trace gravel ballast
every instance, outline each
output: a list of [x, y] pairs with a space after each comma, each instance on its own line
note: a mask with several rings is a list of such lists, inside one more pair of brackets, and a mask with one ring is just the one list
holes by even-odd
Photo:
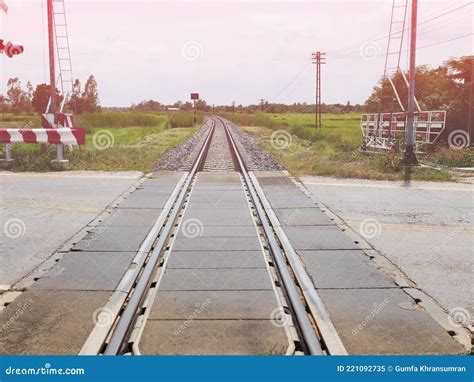
[[[255, 171], [280, 171], [285, 169], [275, 157], [271, 154], [259, 147], [257, 139], [244, 132], [231, 122], [226, 121], [233, 137], [240, 154], [248, 170]], [[212, 121], [207, 117], [204, 124], [190, 139], [180, 146], [164, 153], [156, 169], [159, 171], [189, 171], [197, 157], [210, 129]]]

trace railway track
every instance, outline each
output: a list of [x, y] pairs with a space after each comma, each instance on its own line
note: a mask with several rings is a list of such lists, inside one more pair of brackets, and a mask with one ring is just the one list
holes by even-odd
[[[281, 312], [279, 319], [285, 328], [289, 344], [286, 354], [308, 354], [312, 355], [347, 354], [345, 349], [335, 330], [323, 305], [302, 265], [277, 221], [256, 178], [247, 169], [234, 139], [228, 122], [218, 117], [213, 117], [208, 120], [211, 126], [200, 151], [190, 171], [182, 177], [160, 216], [143, 243], [132, 265], [119, 284], [106, 309], [113, 318], [105, 324], [96, 325], [82, 349], [81, 354], [101, 354], [108, 355], [131, 354], [140, 354], [140, 344], [155, 297], [162, 285], [164, 272], [188, 207], [200, 173], [215, 173], [217, 177], [228, 172], [237, 172], [248, 207], [257, 227], [256, 234], [267, 254], [268, 279], [272, 281], [279, 308]], [[237, 194], [241, 191], [231, 191]]]

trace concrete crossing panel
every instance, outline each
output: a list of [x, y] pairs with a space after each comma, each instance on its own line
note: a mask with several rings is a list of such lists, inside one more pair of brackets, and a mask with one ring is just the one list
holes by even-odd
[[202, 320], [207, 320], [211, 319], [218, 320], [241, 319], [258, 319], [267, 320], [272, 317], [272, 312], [278, 307], [275, 292], [267, 290], [249, 291], [214, 291], [159, 291], [157, 295], [149, 317], [152, 320], [158, 319], [167, 320], [186, 320], [194, 314], [197, 308], [200, 312], [195, 319]]
[[166, 269], [161, 282], [159, 286], [159, 290], [185, 291], [212, 290], [272, 290], [272, 284], [266, 269], [256, 268], [258, 269]]
[[113, 291], [126, 271], [135, 255], [135, 252], [69, 252], [59, 261], [55, 267], [48, 272], [39, 280], [33, 285], [33, 289], [56, 290], [92, 290]]
[[172, 251], [167, 266], [169, 269], [178, 268], [188, 268], [192, 269], [205, 268], [211, 269], [228, 268], [264, 268], [266, 265], [262, 251], [177, 251]]
[[307, 271], [313, 281], [315, 288], [331, 288], [335, 289], [354, 288], [396, 288], [398, 287], [387, 273], [377, 268], [375, 264], [363, 251], [357, 250], [322, 250], [318, 251], [299, 251], [298, 253], [305, 265]]
[[284, 354], [288, 346], [288, 342], [283, 329], [276, 327], [268, 320], [198, 320], [188, 321], [178, 320], [148, 321], [146, 331], [140, 343], [139, 347], [142, 354], [154, 354], [225, 355], [237, 355], [258, 354], [262, 355], [279, 354]]

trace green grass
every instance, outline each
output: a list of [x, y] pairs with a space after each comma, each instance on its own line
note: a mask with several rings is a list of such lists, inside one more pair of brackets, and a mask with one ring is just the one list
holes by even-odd
[[[361, 116], [357, 114], [322, 114], [323, 129], [314, 129], [314, 115], [308, 114], [234, 114], [229, 113], [224, 116], [240, 124], [248, 132], [261, 138], [261, 146], [277, 157], [294, 176], [309, 175], [334, 176], [334, 177], [390, 180], [401, 180], [407, 176], [402, 155], [395, 153], [386, 153], [382, 155], [372, 156], [361, 154], [359, 150], [362, 140], [362, 133], [359, 126]], [[473, 156], [466, 150], [455, 153], [446, 149], [428, 155], [424, 159], [448, 166], [457, 163], [469, 164]], [[413, 168], [410, 174], [411, 179], [418, 180], [445, 181], [453, 180], [453, 174], [446, 170], [438, 170], [427, 168]], [[271, 144], [271, 135], [278, 130], [288, 131], [292, 135], [291, 145], [284, 149], [276, 149]], [[449, 155], [454, 157], [449, 160]]]
[[[86, 144], [82, 146], [75, 146], [71, 152], [66, 148], [65, 157], [70, 160], [69, 170], [136, 171], [151, 172], [161, 155], [169, 149], [179, 146], [192, 136], [196, 130], [196, 127], [171, 128], [170, 118], [167, 114], [139, 113], [105, 112], [101, 113], [82, 115], [78, 117], [78, 125], [86, 129]], [[55, 145], [50, 146], [46, 152], [40, 152], [40, 145], [34, 144], [12, 144], [13, 156], [18, 162], [12, 171], [46, 171], [53, 170], [50, 163], [55, 157]], [[23, 116], [16, 119], [15, 128], [31, 121], [31, 116]], [[0, 124], [13, 123], [0, 120]], [[179, 115], [179, 111], [173, 115]]]

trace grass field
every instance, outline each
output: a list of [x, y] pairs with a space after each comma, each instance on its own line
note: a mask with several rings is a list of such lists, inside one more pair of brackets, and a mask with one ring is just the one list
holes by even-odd
[[[322, 175], [353, 178], [395, 180], [402, 179], [406, 176], [401, 154], [392, 153], [376, 156], [368, 156], [360, 153], [359, 148], [362, 141], [362, 134], [359, 126], [360, 114], [323, 114], [323, 129], [314, 129], [314, 116], [310, 114], [280, 114], [258, 113], [254, 114], [226, 113], [223, 116], [234, 121], [249, 133], [260, 138], [262, 147], [276, 156], [293, 175]], [[86, 146], [77, 147], [71, 152], [66, 152], [66, 158], [70, 159], [70, 169], [85, 170], [102, 170], [115, 171], [130, 170], [151, 171], [162, 153], [185, 142], [195, 131], [192, 112], [154, 113], [132, 112], [104, 112], [92, 114], [82, 115], [77, 118], [78, 124], [87, 130]], [[412, 179], [445, 181], [454, 179], [452, 173], [446, 170], [450, 167], [465, 167], [474, 166], [474, 155], [472, 150], [459, 150], [439, 149], [435, 153], [419, 158], [423, 161], [446, 168], [442, 170], [426, 168], [414, 168], [410, 175]], [[47, 171], [51, 169], [50, 162], [55, 156], [53, 145], [47, 153], [40, 153], [38, 144], [15, 144], [13, 148], [13, 156], [19, 162], [13, 171]], [[0, 127], [19, 127], [30, 128], [39, 126], [38, 116], [20, 115], [22, 116], [2, 115], [0, 119]], [[275, 134], [290, 142], [283, 147], [273, 144]], [[203, 114], [198, 114], [198, 122], [202, 122]]]
[[[69, 169], [74, 170], [88, 170], [121, 171], [135, 170], [147, 172], [152, 171], [160, 156], [169, 149], [179, 146], [192, 136], [196, 130], [193, 126], [193, 113], [183, 112], [168, 114], [104, 112], [101, 113], [82, 115], [77, 118], [77, 125], [86, 129], [86, 144], [82, 146], [75, 146], [71, 152], [66, 148], [65, 157], [70, 160]], [[55, 145], [50, 146], [46, 152], [41, 152], [38, 144], [12, 144], [13, 156], [18, 162], [12, 171], [48, 171], [52, 169], [50, 163], [55, 157]], [[0, 120], [0, 127], [39, 127], [39, 121], [36, 116], [3, 116]], [[202, 114], [198, 118], [202, 122]], [[179, 126], [189, 127], [171, 128]]]
[[[402, 154], [391, 153], [375, 156], [370, 156], [360, 153], [359, 149], [362, 141], [362, 133], [359, 126], [361, 116], [357, 114], [323, 114], [323, 129], [314, 129], [314, 115], [308, 114], [270, 114], [266, 113], [252, 114], [234, 114], [229, 113], [224, 116], [232, 119], [249, 133], [261, 139], [261, 146], [277, 157], [293, 175], [322, 175], [349, 178], [392, 180], [403, 179], [407, 176]], [[440, 149], [434, 153], [420, 157], [420, 161], [448, 167], [465, 166], [473, 166], [473, 150], [456, 150]], [[409, 173], [411, 179], [418, 180], [444, 181], [453, 180], [453, 174], [447, 169], [438, 170], [424, 167], [416, 167]], [[274, 138], [279, 136], [287, 142], [283, 147], [273, 144], [272, 133]], [[288, 145], [288, 136], [290, 141]]]

